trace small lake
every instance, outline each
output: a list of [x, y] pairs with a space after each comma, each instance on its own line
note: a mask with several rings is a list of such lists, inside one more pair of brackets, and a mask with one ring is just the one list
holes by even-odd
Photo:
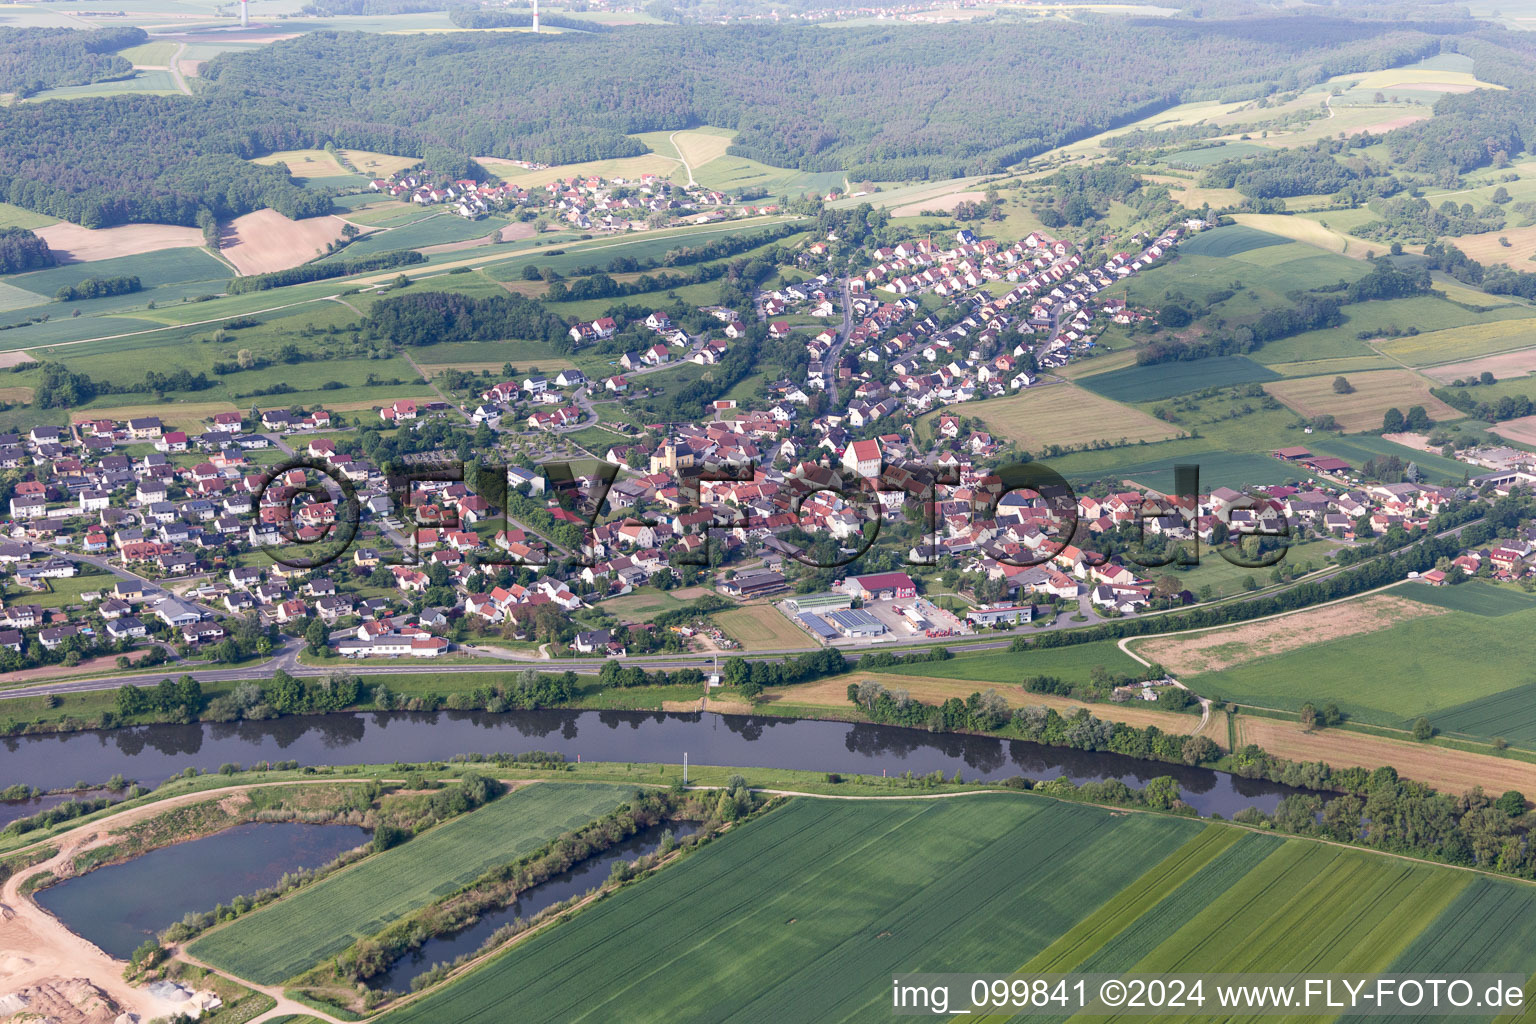
[[669, 829], [678, 840], [697, 831], [698, 825], [692, 822], [666, 822], [641, 831], [628, 839], [528, 889], [507, 907], [486, 912], [477, 922], [453, 933], [428, 940], [423, 946], [395, 962], [390, 969], [367, 980], [367, 985], [373, 989], [409, 992], [412, 980], [430, 969], [433, 964], [452, 961], [462, 954], [475, 952], [499, 927], [512, 923], [519, 917], [530, 919], [546, 908], [601, 885], [608, 878], [613, 863], [619, 860], [634, 860], [659, 849], [664, 835]]
[[71, 929], [113, 956], [126, 959], [139, 945], [190, 912], [200, 912], [276, 883], [284, 874], [299, 868], [316, 868], [368, 840], [369, 832], [358, 826], [293, 823], [249, 823], [206, 837], [158, 849], [123, 863], [104, 867], [37, 892], [34, 899]]
[[92, 790], [45, 794], [37, 797], [20, 800], [0, 801], [0, 829], [14, 821], [32, 816], [48, 809], [73, 800], [87, 801], [105, 797], [117, 802], [124, 798], [125, 791], [114, 791], [106, 789], [92, 789]]

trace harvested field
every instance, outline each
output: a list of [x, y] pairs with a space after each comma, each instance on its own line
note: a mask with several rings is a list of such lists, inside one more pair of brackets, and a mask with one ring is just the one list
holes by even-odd
[[702, 131], [681, 131], [672, 135], [670, 140], [673, 147], [679, 154], [695, 171], [712, 161], [725, 155], [734, 138], [734, 131], [721, 134]]
[[419, 158], [395, 156], [388, 154], [359, 150], [340, 150], [341, 156], [360, 172], [371, 177], [387, 177], [391, 175], [421, 162]]
[[1491, 428], [1491, 432], [1512, 441], [1525, 444], [1536, 444], [1536, 416], [1528, 416], [1499, 422]]
[[933, 211], [952, 212], [960, 202], [981, 200], [984, 196], [983, 192], [971, 190], [951, 193], [904, 205], [891, 211], [893, 217], [904, 217], [917, 216], [925, 212]]
[[500, 231], [500, 240], [505, 241], [514, 241], [533, 237], [537, 233], [533, 224], [528, 222], [516, 222], [502, 227]]
[[23, 404], [29, 404], [34, 397], [35, 389], [28, 386], [11, 386], [7, 387], [0, 387], [0, 402]]
[[1432, 116], [1428, 112], [1420, 114], [1409, 114], [1364, 126], [1356, 127], [1347, 130], [1348, 135], [1367, 133], [1376, 134], [1383, 134], [1389, 131], [1407, 126]]
[[1323, 761], [1336, 768], [1393, 766], [1401, 777], [1420, 781], [1446, 793], [1460, 795], [1479, 785], [1492, 794], [1512, 790], [1536, 792], [1536, 764], [1518, 760], [1463, 751], [1406, 740], [1395, 740], [1347, 730], [1324, 729], [1307, 734], [1297, 722], [1240, 715], [1237, 722], [1237, 742], [1241, 745], [1252, 743], [1277, 756], [1300, 762]]
[[308, 149], [304, 150], [279, 151], [254, 159], [253, 163], [270, 166], [281, 163], [286, 166], [291, 177], [301, 179], [345, 176], [351, 173], [345, 168], [329, 153], [320, 149]]
[[141, 254], [162, 249], [203, 246], [203, 234], [198, 228], [156, 224], [136, 224], [91, 230], [69, 222], [60, 222], [33, 230], [63, 261], [86, 262]]
[[1346, 612], [1337, 607], [1318, 608], [1224, 629], [1137, 641], [1133, 648], [1138, 655], [1161, 664], [1177, 675], [1189, 675], [1221, 670], [1253, 660], [1349, 636], [1374, 632], [1417, 617], [1444, 614], [1444, 610], [1393, 595], [1377, 594], [1351, 603]]
[[1180, 436], [1180, 429], [1135, 408], [1121, 404], [1071, 384], [1061, 384], [1029, 389], [1015, 395], [974, 406], [974, 414], [996, 435], [1016, 442], [1025, 449], [1038, 450], [1048, 444], [1076, 446], [1098, 441], [1158, 441]]
[[[890, 689], [905, 691], [913, 698], [927, 704], [940, 704], [951, 698], [965, 699], [975, 692], [996, 691], [1013, 708], [1034, 705], [1050, 707], [1066, 718], [1083, 707], [1102, 720], [1122, 722], [1141, 728], [1154, 724], [1167, 733], [1194, 734], [1199, 723], [1199, 715], [1157, 710], [1155, 704], [1139, 701], [1124, 704], [1083, 702], [1057, 696], [1028, 692], [1017, 686], [993, 685], [962, 680], [877, 672], [854, 672], [813, 682], [773, 689], [767, 696], [767, 703], [779, 702], [844, 710], [852, 709], [846, 693], [849, 684], [872, 678]], [[1219, 729], [1209, 728], [1209, 734], [1224, 747], [1227, 739], [1224, 720]]]
[[327, 243], [341, 239], [345, 222], [337, 216], [325, 216], [294, 221], [271, 209], [264, 209], [238, 218], [223, 225], [222, 255], [234, 265], [241, 275], [259, 274], [297, 266], [323, 253]]
[[[1488, 265], [1500, 263], [1506, 263], [1521, 270], [1525, 263], [1536, 256], [1536, 225], [1525, 227], [1507, 227], [1495, 231], [1461, 236], [1455, 239], [1455, 245], [1471, 258]], [[1506, 246], [1500, 242], [1499, 238], [1506, 238], [1510, 244]]]
[[19, 365], [33, 360], [33, 356], [22, 350], [14, 350], [0, 353], [0, 369], [4, 369]]
[[1427, 381], [1409, 370], [1379, 370], [1349, 374], [1346, 379], [1355, 388], [1351, 394], [1336, 394], [1333, 389], [1334, 376], [1324, 375], [1278, 381], [1264, 385], [1268, 392], [1303, 417], [1310, 418], [1332, 414], [1344, 430], [1351, 433], [1380, 428], [1387, 409], [1395, 407], [1405, 412], [1414, 405], [1422, 405], [1435, 421], [1460, 419], [1463, 414], [1432, 396]]
[[1441, 383], [1447, 383], [1459, 378], [1466, 379], [1475, 378], [1484, 372], [1490, 372], [1499, 380], [1514, 377], [1521, 377], [1536, 372], [1536, 348], [1530, 348], [1424, 369], [1424, 374]]

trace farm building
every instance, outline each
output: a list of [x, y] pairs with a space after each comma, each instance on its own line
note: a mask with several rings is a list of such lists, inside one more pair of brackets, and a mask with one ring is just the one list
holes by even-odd
[[845, 637], [872, 637], [884, 634], [887, 630], [885, 626], [871, 614], [861, 609], [849, 609], [830, 613], [824, 616], [837, 631]]
[[787, 611], [794, 614], [812, 613], [817, 614], [824, 614], [829, 611], [849, 609], [853, 599], [851, 595], [831, 592], [823, 592], [818, 594], [798, 595], [784, 599], [784, 606]]
[[1001, 624], [1015, 624], [1032, 622], [1034, 612], [1033, 604], [1025, 604], [972, 609], [966, 612], [965, 619], [970, 625], [977, 627]]
[[785, 578], [781, 573], [764, 571], [742, 573], [730, 580], [725, 581], [720, 585], [729, 594], [745, 599], [750, 599], [775, 593], [785, 588], [786, 584]]
[[846, 593], [864, 600], [910, 599], [916, 596], [916, 584], [907, 574], [900, 572], [887, 572], [857, 577], [850, 577], [843, 582], [842, 587]]

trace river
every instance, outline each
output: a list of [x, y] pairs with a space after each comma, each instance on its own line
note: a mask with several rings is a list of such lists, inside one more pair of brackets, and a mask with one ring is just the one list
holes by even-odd
[[6, 738], [0, 778], [46, 789], [68, 785], [81, 778], [103, 780], [118, 772], [145, 785], [156, 785], [188, 767], [214, 772], [221, 764], [293, 759], [306, 766], [446, 760], [456, 754], [551, 751], [573, 760], [682, 763], [685, 753], [692, 764], [792, 769], [853, 774], [960, 772], [967, 780], [998, 780], [1017, 775], [1039, 780], [1065, 776], [1078, 783], [1115, 777], [1137, 788], [1153, 776], [1170, 775], [1180, 783], [1184, 800], [1204, 815], [1219, 813], [1227, 817], [1250, 805], [1269, 812], [1291, 788], [1210, 770], [983, 736], [947, 734], [867, 724], [696, 713], [549, 710], [524, 712], [352, 713], [223, 724], [159, 725], [111, 730]]

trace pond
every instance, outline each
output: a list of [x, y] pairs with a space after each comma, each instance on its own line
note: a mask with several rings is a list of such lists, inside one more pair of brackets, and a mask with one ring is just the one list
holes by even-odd
[[512, 923], [519, 917], [530, 919], [546, 908], [601, 885], [608, 878], [613, 863], [621, 859], [631, 861], [658, 850], [668, 829], [676, 839], [694, 833], [699, 825], [691, 822], [667, 822], [641, 831], [628, 839], [528, 889], [507, 907], [487, 912], [475, 923], [453, 933], [432, 938], [416, 950], [395, 962], [390, 969], [367, 980], [368, 987], [380, 990], [410, 991], [411, 981], [431, 968], [433, 964], [451, 962], [461, 955], [474, 952], [500, 927]]
[[357, 826], [290, 823], [249, 823], [210, 836], [157, 849], [120, 864], [106, 866], [36, 892], [35, 900], [72, 930], [115, 957], [127, 958], [138, 946], [190, 912], [201, 912], [276, 883], [284, 874], [302, 868], [316, 868], [368, 840], [369, 832]]

